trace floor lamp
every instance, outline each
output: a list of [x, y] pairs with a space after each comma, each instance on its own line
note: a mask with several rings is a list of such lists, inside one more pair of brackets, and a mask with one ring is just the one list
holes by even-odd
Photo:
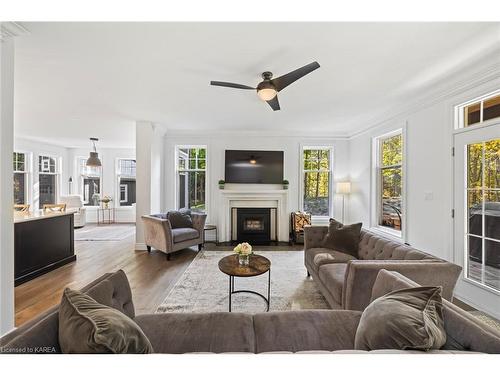
[[336, 189], [336, 193], [341, 195], [342, 197], [342, 217], [341, 222], [344, 223], [345, 217], [345, 196], [351, 193], [351, 183], [349, 182], [338, 182], [337, 185]]

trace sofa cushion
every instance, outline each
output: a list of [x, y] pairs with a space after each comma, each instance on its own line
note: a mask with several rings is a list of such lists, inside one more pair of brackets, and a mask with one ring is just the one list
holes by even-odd
[[135, 318], [135, 322], [139, 325], [149, 339], [156, 353], [171, 353], [175, 354], [199, 352], [211, 352], [215, 353], [230, 352], [254, 352], [255, 341], [252, 315], [248, 314], [219, 312], [220, 313], [173, 313], [140, 315]]
[[199, 234], [197, 230], [192, 228], [175, 228], [177, 229], [172, 229], [173, 241], [175, 243], [183, 242], [188, 240], [195, 239], [199, 237]]
[[343, 287], [345, 280], [345, 276], [347, 265], [346, 263], [339, 263], [335, 264], [330, 264], [322, 265], [319, 269], [319, 277], [322, 283], [327, 287], [335, 301], [340, 305], [342, 304], [342, 293]]
[[325, 350], [330, 351], [354, 348], [354, 341], [355, 333], [361, 314], [360, 312], [341, 310], [301, 310], [295, 311], [261, 313], [254, 315], [254, 320], [256, 347], [256, 353], [275, 351], [284, 351], [295, 352], [307, 350]]
[[426, 260], [437, 259], [431, 255], [418, 250], [408, 245], [388, 239], [367, 230], [362, 230], [361, 232], [357, 258], [364, 260]]
[[179, 228], [192, 228], [193, 224], [191, 216], [191, 210], [189, 209], [183, 208], [177, 211], [174, 210], [167, 213], [167, 218], [170, 222], [172, 229]]
[[358, 257], [358, 249], [362, 224], [363, 223], [359, 223], [348, 225], [343, 225], [332, 218], [330, 221], [328, 232], [322, 243], [323, 247], [329, 248], [341, 252], [345, 253], [354, 257]]
[[321, 261], [319, 255], [322, 255], [322, 257], [330, 256], [327, 263], [346, 263], [350, 260], [357, 259], [352, 256], [341, 252], [330, 249], [324, 248], [312, 248], [305, 251], [305, 259], [307, 264], [315, 270], [315, 272], [318, 272], [320, 266], [323, 261], [323, 265], [326, 261], [326, 260]]
[[394, 349], [404, 350], [409, 349], [426, 350], [439, 349], [446, 343], [446, 333], [443, 318], [443, 308], [441, 294], [441, 287], [417, 287], [394, 291], [376, 299], [364, 310], [357, 330], [355, 342], [355, 349], [363, 350]]
[[152, 352], [152, 347], [149, 341], [137, 324], [131, 319], [118, 310], [98, 303], [91, 297], [81, 292], [68, 289], [64, 290], [59, 310], [59, 342], [63, 353], [84, 354], [112, 353], [117, 354], [139, 354]]

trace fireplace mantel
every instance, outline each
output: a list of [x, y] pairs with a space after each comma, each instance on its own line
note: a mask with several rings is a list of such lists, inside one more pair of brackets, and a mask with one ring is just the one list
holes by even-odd
[[221, 241], [230, 241], [231, 237], [231, 209], [235, 207], [253, 207], [257, 208], [260, 207], [277, 208], [277, 223], [278, 241], [288, 242], [289, 233], [288, 190], [279, 189], [273, 190], [260, 190], [254, 189], [250, 190], [230, 189], [219, 190], [220, 194], [220, 205], [218, 223], [220, 229]]

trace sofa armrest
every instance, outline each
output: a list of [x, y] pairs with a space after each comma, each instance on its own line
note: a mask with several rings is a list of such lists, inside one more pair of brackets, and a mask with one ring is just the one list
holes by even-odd
[[322, 247], [322, 243], [325, 236], [328, 232], [328, 226], [315, 226], [306, 225], [304, 228], [304, 251], [311, 248], [315, 248]]
[[373, 286], [380, 270], [385, 269], [389, 271], [396, 271], [417, 283], [424, 286], [442, 286], [443, 290], [442, 297], [450, 301], [453, 296], [453, 291], [458, 278], [461, 271], [461, 267], [445, 261], [425, 260], [408, 261], [402, 260], [352, 260], [348, 262], [345, 277], [342, 295], [342, 309], [363, 311], [370, 303]]
[[201, 238], [203, 239], [204, 233], [204, 229], [207, 216], [206, 214], [198, 213], [193, 213], [195, 212], [191, 213], [191, 217], [193, 224], [193, 228], [197, 230], [199, 233]]
[[173, 241], [172, 230], [170, 220], [147, 215], [143, 215], [142, 218], [144, 225], [144, 236], [146, 245], [162, 251], [169, 252], [173, 247]]

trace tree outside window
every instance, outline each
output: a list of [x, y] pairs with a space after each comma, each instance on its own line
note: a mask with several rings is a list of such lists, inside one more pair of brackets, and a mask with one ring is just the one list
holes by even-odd
[[380, 204], [381, 206], [378, 225], [400, 231], [403, 223], [402, 200], [402, 158], [403, 142], [402, 133], [386, 138], [381, 139], [379, 144], [380, 160], [379, 172], [380, 186]]
[[193, 211], [206, 212], [206, 148], [202, 147], [178, 147], [177, 167], [178, 175], [178, 204], [179, 208], [191, 208]]
[[331, 150], [323, 148], [309, 148], [303, 150], [303, 181], [304, 185], [303, 206], [303, 210], [315, 216], [330, 216], [330, 205], [331, 163]]

